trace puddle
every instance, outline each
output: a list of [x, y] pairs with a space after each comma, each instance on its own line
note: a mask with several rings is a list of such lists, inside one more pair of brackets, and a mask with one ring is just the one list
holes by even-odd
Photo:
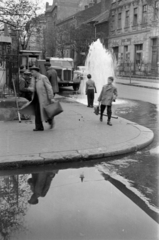
[[157, 147], [150, 150], [150, 154], [159, 154], [159, 146], [157, 146]]
[[22, 240], [48, 240], [53, 239], [76, 240], [80, 239], [91, 240], [101, 240], [105, 239], [114, 240], [125, 240], [158, 239], [158, 225], [156, 221], [158, 217], [157, 213], [151, 209], [136, 195], [124, 184], [119, 180], [112, 177], [109, 171], [106, 172], [99, 170], [99, 166], [93, 167], [94, 166], [64, 169], [56, 169], [50, 166], [48, 169], [39, 168], [31, 171], [27, 170], [12, 172], [3, 172], [3, 176], [0, 177], [1, 194], [0, 198], [1, 208], [0, 215], [1, 219], [0, 230], [0, 239]]

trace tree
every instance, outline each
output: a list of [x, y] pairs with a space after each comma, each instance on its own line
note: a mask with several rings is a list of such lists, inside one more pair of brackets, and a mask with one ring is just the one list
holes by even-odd
[[26, 214], [28, 206], [27, 199], [30, 195], [31, 194], [30, 190], [29, 185], [26, 184], [27, 180], [27, 175], [15, 175], [13, 176], [7, 176], [0, 179], [1, 188], [0, 191], [1, 196], [0, 201], [0, 239], [7, 240], [12, 239], [15, 233], [21, 230], [26, 230], [24, 226], [24, 217]]
[[38, 0], [32, 0], [34, 1], [26, 0], [4, 0], [0, 6], [0, 22], [8, 25], [11, 31], [16, 31], [18, 35], [16, 35], [19, 39], [21, 46], [22, 49], [26, 49], [31, 35], [38, 21], [37, 13], [39, 9], [39, 7]]
[[87, 56], [90, 44], [95, 40], [95, 31], [94, 26], [90, 25], [83, 24], [78, 28], [72, 28], [71, 31], [71, 37], [72, 43], [71, 48], [76, 52], [76, 56], [75, 63], [77, 65], [84, 65], [86, 56]]
[[73, 30], [73, 26], [69, 24], [65, 24], [56, 28], [56, 44], [57, 52], [56, 54], [60, 57], [65, 57], [65, 51], [69, 49], [72, 45], [71, 33]]
[[52, 25], [48, 25], [50, 26], [45, 28], [43, 33], [44, 35], [43, 39], [44, 43], [44, 47], [46, 54], [47, 57], [51, 57], [55, 56], [56, 52], [56, 34], [55, 27]]

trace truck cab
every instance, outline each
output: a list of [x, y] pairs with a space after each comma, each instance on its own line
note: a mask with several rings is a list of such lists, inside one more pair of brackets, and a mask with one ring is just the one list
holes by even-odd
[[79, 89], [80, 83], [80, 79], [78, 82], [78, 80], [74, 78], [74, 63], [73, 59], [69, 58], [57, 58], [51, 57], [49, 60], [49, 61], [51, 65], [57, 72], [58, 77], [58, 81], [59, 87], [68, 86], [72, 86], [75, 91], [77, 91]]

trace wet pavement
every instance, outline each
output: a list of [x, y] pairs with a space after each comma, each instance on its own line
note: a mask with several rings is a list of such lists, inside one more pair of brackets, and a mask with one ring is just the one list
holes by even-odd
[[116, 176], [111, 177], [112, 173], [104, 164], [90, 163], [86, 166], [79, 165], [73, 165], [68, 169], [58, 169], [54, 167], [34, 169], [25, 169], [32, 174], [17, 174], [21, 171], [4, 173], [7, 175], [0, 178], [1, 186], [1, 210], [0, 214], [1, 218], [0, 233], [3, 236], [0, 239], [48, 240], [55, 239], [63, 239], [67, 240], [74, 239], [95, 239], [124, 240], [134, 239], [132, 240], [158, 239], [158, 219], [155, 209], [148, 205], [146, 199], [139, 197], [137, 192], [134, 192], [132, 188]]
[[159, 141], [158, 124], [159, 114], [156, 105], [138, 101], [128, 100], [126, 104], [116, 105], [114, 112], [117, 115], [145, 126], [153, 130], [155, 134], [155, 138], [152, 144], [148, 147], [139, 152], [118, 158], [110, 159], [110, 161], [100, 160], [100, 162], [94, 161], [82, 163], [61, 165], [43, 166], [36, 168], [28, 168], [16, 170], [0, 171], [0, 231], [0, 239], [4, 240], [9, 239], [14, 240], [18, 239], [31, 240], [49, 240], [53, 239], [74, 240], [78, 239], [91, 240], [102, 240], [106, 239], [111, 240], [157, 240], [159, 236], [158, 221], [159, 223], [158, 184], [158, 152]]

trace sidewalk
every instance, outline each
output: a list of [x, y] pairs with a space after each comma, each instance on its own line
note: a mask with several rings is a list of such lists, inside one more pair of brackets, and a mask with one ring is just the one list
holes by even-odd
[[130, 85], [137, 87], [140, 87], [154, 89], [159, 90], [159, 81], [157, 80], [138, 79], [134, 78], [131, 79], [131, 84], [130, 82], [130, 78], [126, 78], [126, 80], [123, 76], [123, 78], [121, 77], [117, 77], [116, 82], [117, 84]]
[[44, 132], [33, 132], [34, 122], [25, 122], [19, 123], [16, 121], [4, 122], [0, 121], [0, 167], [2, 168], [14, 166], [20, 167], [25, 165], [51, 163], [56, 162], [82, 161], [90, 159], [94, 159], [119, 155], [136, 151], [146, 146], [152, 142], [154, 135], [152, 131], [146, 128], [121, 118], [117, 119], [112, 119], [113, 126], [111, 127], [106, 124], [106, 116], [103, 122], [99, 122], [99, 117], [94, 114], [92, 109], [85, 106], [70, 99], [61, 99], [61, 103], [63, 107], [64, 112], [55, 118], [56, 123], [54, 129], [51, 131], [46, 123]]

